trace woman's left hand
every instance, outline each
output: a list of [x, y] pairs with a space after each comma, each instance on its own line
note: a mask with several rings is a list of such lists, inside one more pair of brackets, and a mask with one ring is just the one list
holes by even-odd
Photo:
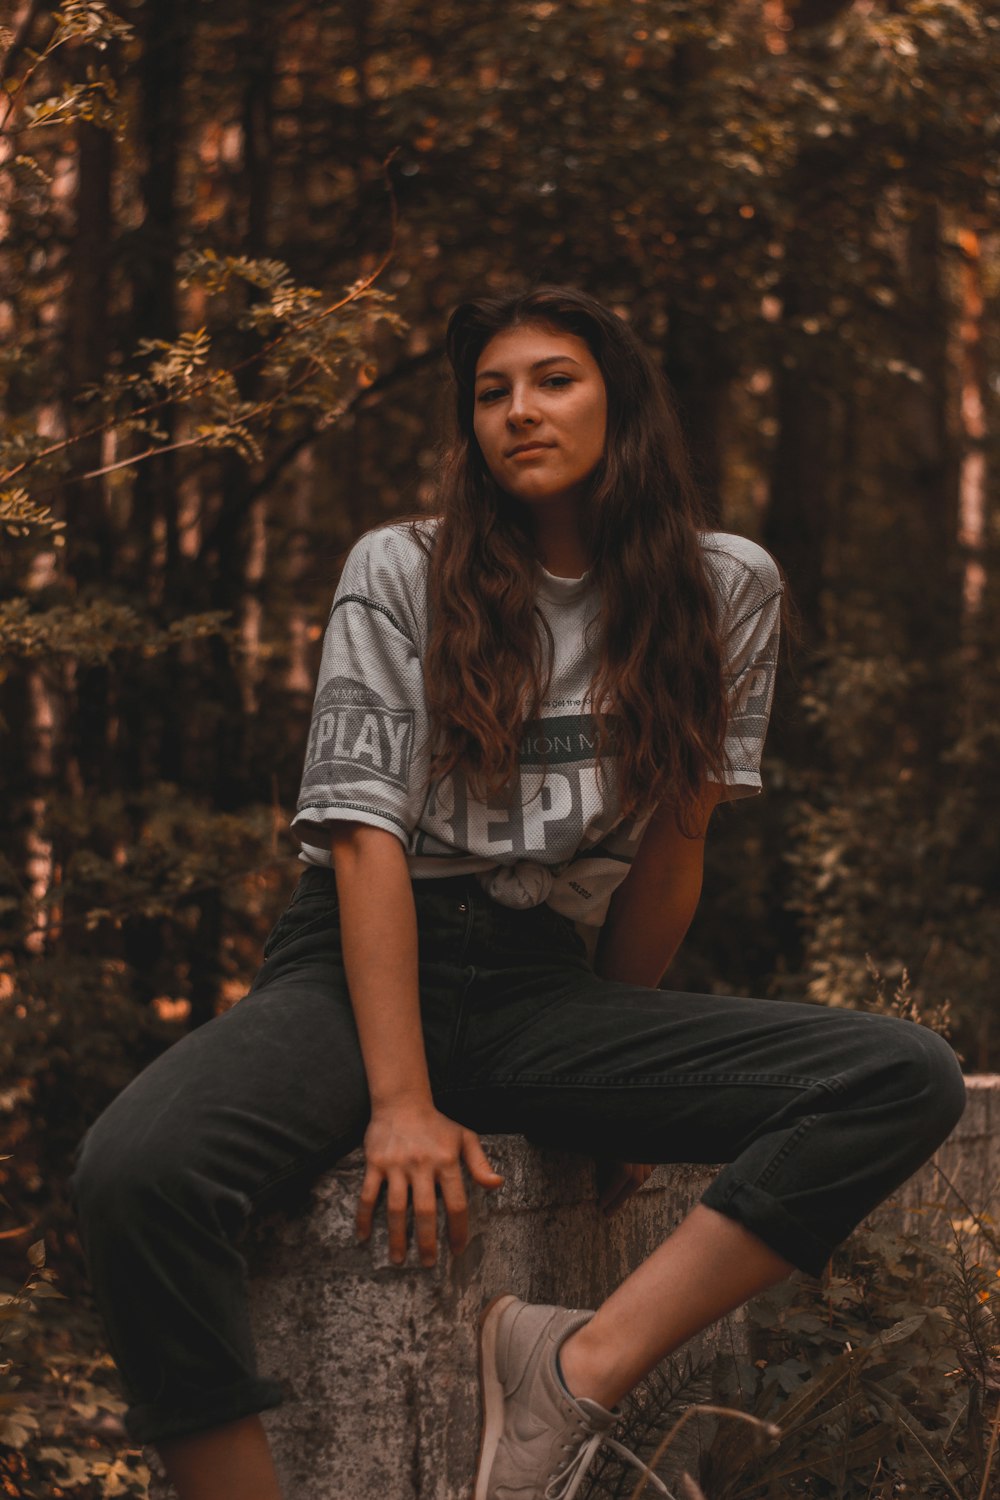
[[628, 1200], [648, 1179], [654, 1170], [654, 1165], [602, 1159], [598, 1161], [598, 1207], [606, 1216], [610, 1216]]

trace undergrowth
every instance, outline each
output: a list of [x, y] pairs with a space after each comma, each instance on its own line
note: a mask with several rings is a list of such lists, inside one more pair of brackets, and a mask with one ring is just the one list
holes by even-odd
[[[670, 1377], [659, 1371], [628, 1400], [623, 1439], [649, 1462], [679, 1500], [1000, 1500], [1000, 1245], [988, 1214], [947, 1220], [950, 1244], [921, 1224], [896, 1233], [881, 1228], [858, 1231], [840, 1248], [822, 1281], [795, 1276], [748, 1306], [749, 1352], [739, 1356], [726, 1348], [696, 1369], [684, 1359]], [[610, 1458], [581, 1492], [580, 1500], [648, 1500], [654, 1489]], [[694, 1453], [662, 1439], [685, 1409], [697, 1441]], [[755, 1417], [762, 1425], [754, 1431], [736, 1416]], [[769, 1441], [763, 1424], [774, 1424], [779, 1435]], [[731, 1410], [717, 1416], [707, 1400]]]
[[104, 1343], [103, 1332], [94, 1312], [66, 1297], [55, 1287], [56, 1273], [45, 1265], [45, 1242], [37, 1240], [26, 1253], [26, 1273], [20, 1286], [0, 1281], [0, 1495], [35, 1500], [102, 1500], [106, 1497], [146, 1497], [148, 1470], [140, 1450], [128, 1444], [121, 1419], [125, 1407], [113, 1363]]

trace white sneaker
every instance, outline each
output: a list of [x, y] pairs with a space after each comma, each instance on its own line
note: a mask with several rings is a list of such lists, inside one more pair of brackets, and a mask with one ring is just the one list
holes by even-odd
[[588, 1398], [574, 1398], [563, 1385], [556, 1366], [556, 1351], [569, 1335], [589, 1321], [593, 1312], [525, 1303], [509, 1293], [493, 1299], [481, 1316], [480, 1363], [483, 1424], [474, 1500], [574, 1500], [602, 1443], [639, 1469], [656, 1492], [673, 1500], [669, 1490], [631, 1450], [607, 1435], [621, 1415]]

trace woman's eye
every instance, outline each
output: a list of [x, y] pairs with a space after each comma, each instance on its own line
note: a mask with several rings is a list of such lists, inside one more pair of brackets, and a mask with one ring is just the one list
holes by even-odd
[[[547, 376], [542, 382], [543, 386], [549, 385], [559, 389], [572, 383], [572, 377], [558, 373]], [[495, 398], [502, 396], [506, 393], [504, 388], [489, 388], [480, 392], [477, 399], [481, 403], [491, 404]]]

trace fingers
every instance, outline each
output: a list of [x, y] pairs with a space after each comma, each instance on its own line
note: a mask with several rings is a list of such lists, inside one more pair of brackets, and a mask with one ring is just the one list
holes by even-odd
[[[386, 1213], [389, 1258], [395, 1264], [402, 1264], [406, 1255], [408, 1210], [412, 1185], [404, 1173], [384, 1174], [376, 1168], [368, 1167], [357, 1205], [355, 1224], [357, 1240], [364, 1242], [370, 1238], [375, 1208], [383, 1181], [387, 1182]], [[436, 1257], [437, 1204], [433, 1178], [427, 1175], [412, 1183], [413, 1218], [416, 1242], [423, 1265], [433, 1265]]]
[[456, 1165], [453, 1169], [441, 1172], [439, 1179], [440, 1190], [446, 1211], [448, 1229], [449, 1249], [453, 1255], [460, 1255], [466, 1247], [468, 1239], [468, 1205], [460, 1168]]
[[[439, 1190], [446, 1210], [448, 1242], [453, 1254], [461, 1254], [468, 1242], [468, 1203], [462, 1171], [463, 1160], [473, 1179], [486, 1189], [497, 1189], [504, 1178], [490, 1166], [476, 1133], [445, 1121], [451, 1134], [442, 1150], [440, 1137], [431, 1141], [434, 1151], [424, 1151], [424, 1160], [397, 1161], [383, 1160], [378, 1166], [369, 1158], [356, 1212], [356, 1231], [359, 1242], [370, 1239], [376, 1205], [382, 1188], [385, 1184], [389, 1258], [397, 1266], [405, 1261], [408, 1237], [408, 1211], [412, 1202], [414, 1238], [422, 1265], [429, 1268], [437, 1259], [437, 1195]], [[366, 1137], [366, 1147], [375, 1155], [376, 1147]], [[384, 1137], [376, 1146], [385, 1148]]]
[[437, 1252], [437, 1201], [433, 1177], [428, 1174], [414, 1181], [412, 1187], [414, 1235], [422, 1266], [429, 1267], [435, 1264]]
[[[386, 1206], [389, 1225], [390, 1259], [397, 1264], [402, 1264], [406, 1253], [406, 1187], [410, 1188], [412, 1195], [414, 1238], [421, 1264], [429, 1269], [437, 1262], [438, 1213], [437, 1186], [433, 1174], [425, 1173], [408, 1185], [404, 1179], [401, 1212], [394, 1214], [391, 1194]], [[466, 1246], [468, 1231], [467, 1202], [458, 1166], [451, 1171], [444, 1169], [439, 1174], [441, 1193], [447, 1212], [449, 1247], [455, 1255], [461, 1253]]]
[[437, 1257], [437, 1187], [446, 1210], [449, 1249], [453, 1255], [462, 1254], [468, 1242], [468, 1202], [460, 1167], [456, 1163], [453, 1167], [440, 1169], [436, 1185], [433, 1174], [427, 1173], [411, 1182], [401, 1173], [387, 1177], [372, 1167], [366, 1173], [356, 1212], [356, 1234], [359, 1242], [370, 1239], [375, 1209], [383, 1180], [387, 1181], [386, 1212], [390, 1261], [400, 1265], [405, 1259], [407, 1247], [407, 1210], [412, 1193], [414, 1238], [422, 1264], [428, 1267], [434, 1265]]
[[386, 1211], [390, 1260], [396, 1264], [401, 1264], [405, 1258], [407, 1241], [407, 1208], [409, 1192], [409, 1184], [405, 1176], [400, 1172], [394, 1172], [389, 1176], [386, 1203]]
[[384, 1175], [376, 1168], [368, 1165], [358, 1201], [355, 1224], [357, 1238], [363, 1242], [370, 1237], [374, 1211]]
[[462, 1154], [466, 1165], [474, 1180], [485, 1188], [494, 1189], [502, 1185], [503, 1177], [492, 1168], [483, 1150], [477, 1134], [470, 1130], [464, 1130], [463, 1135]]

